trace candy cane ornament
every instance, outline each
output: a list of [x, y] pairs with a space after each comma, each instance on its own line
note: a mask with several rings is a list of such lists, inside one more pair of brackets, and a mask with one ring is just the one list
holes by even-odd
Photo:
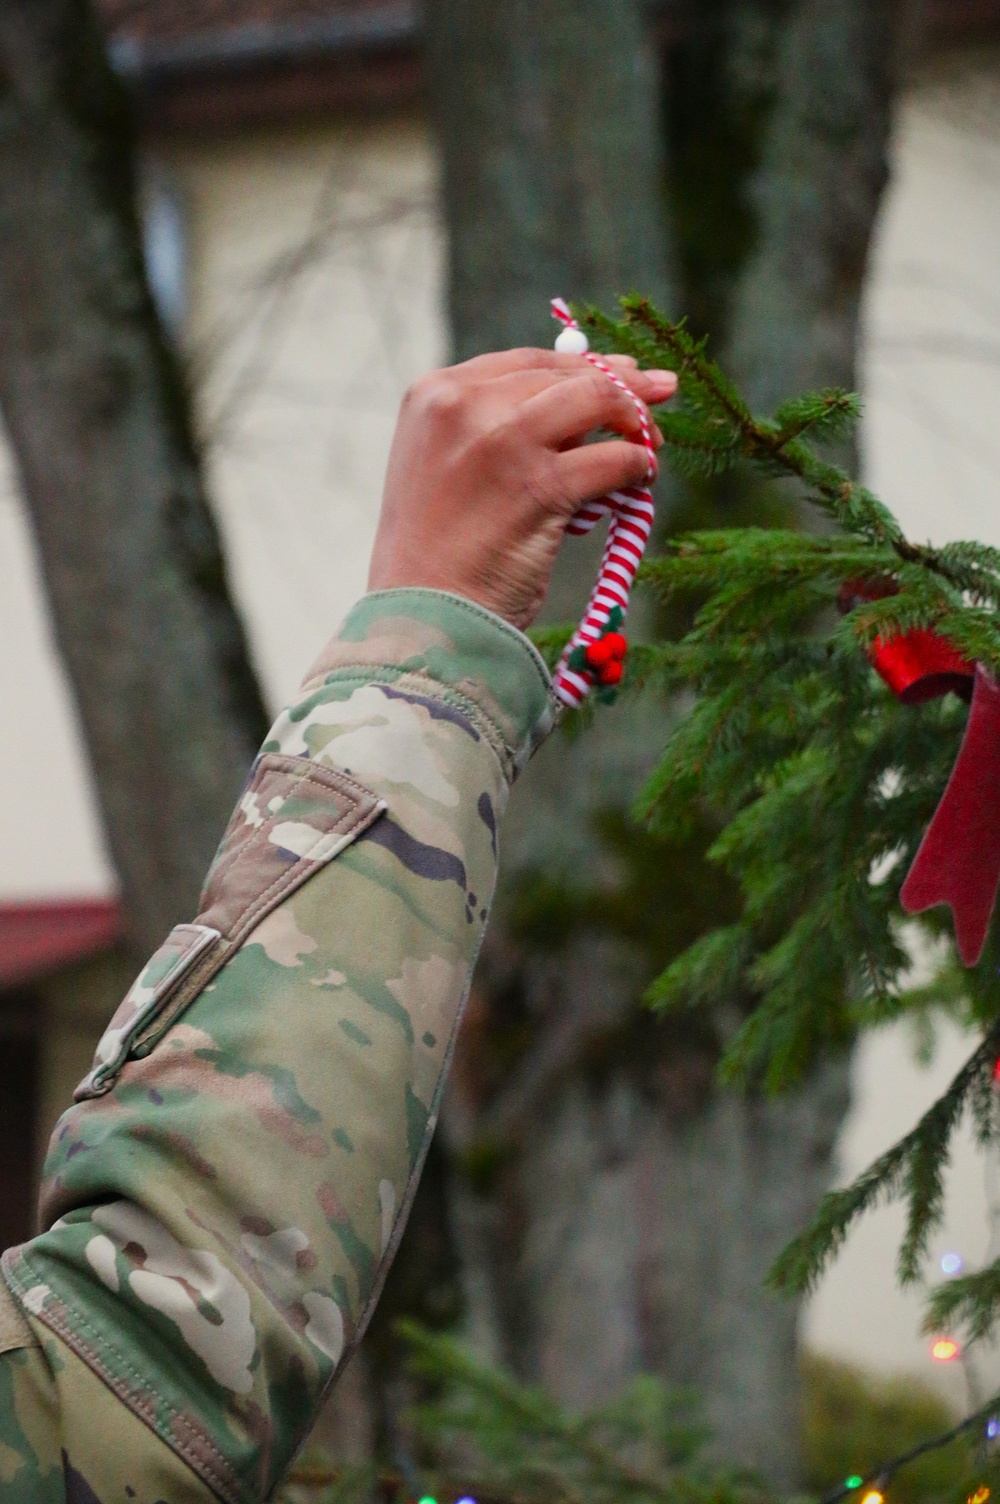
[[646, 486], [626, 488], [580, 506], [565, 529], [570, 536], [586, 535], [603, 516], [610, 514], [611, 520], [597, 580], [581, 622], [563, 652], [555, 671], [554, 684], [557, 699], [570, 708], [578, 707], [595, 684], [611, 689], [621, 680], [627, 643], [619, 629], [627, 613], [630, 591], [651, 532], [654, 514], [653, 498], [648, 484], [656, 475], [655, 451], [646, 409], [624, 381], [597, 355], [590, 352], [588, 339], [563, 299], [555, 298], [551, 305], [553, 316], [564, 326], [554, 344], [557, 352], [581, 354], [633, 400], [639, 417], [643, 441], [650, 457]]

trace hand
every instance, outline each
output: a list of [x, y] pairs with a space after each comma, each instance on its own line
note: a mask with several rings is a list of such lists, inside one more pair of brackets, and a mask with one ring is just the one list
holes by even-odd
[[[567, 522], [582, 502], [646, 480], [649, 464], [634, 403], [583, 357], [536, 349], [520, 349], [480, 357], [418, 379], [404, 398], [390, 455], [381, 514], [370, 566], [369, 590], [418, 585], [452, 592], [477, 602], [522, 629], [531, 623], [542, 604]], [[640, 371], [630, 356], [606, 359], [643, 403], [660, 403], [675, 394], [678, 379], [672, 372]], [[622, 436], [586, 444], [584, 438], [599, 428]], [[663, 444], [659, 430], [651, 424], [656, 448]]]

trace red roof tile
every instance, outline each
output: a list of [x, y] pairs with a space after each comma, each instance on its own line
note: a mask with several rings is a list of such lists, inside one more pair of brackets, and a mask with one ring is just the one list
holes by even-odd
[[115, 900], [81, 900], [69, 902], [25, 902], [0, 904], [0, 988], [24, 985], [73, 964], [87, 959], [113, 947], [123, 936], [121, 905]]

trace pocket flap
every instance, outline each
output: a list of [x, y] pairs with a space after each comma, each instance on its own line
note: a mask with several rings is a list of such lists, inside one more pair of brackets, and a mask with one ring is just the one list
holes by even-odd
[[100, 1041], [91, 1070], [77, 1088], [73, 1100], [80, 1101], [107, 1093], [127, 1060], [146, 1055], [260, 921], [284, 899], [347, 846], [386, 809], [385, 803], [351, 777], [302, 757], [271, 753], [260, 756], [224, 835], [203, 889], [196, 923], [177, 925], [137, 978]]
[[200, 957], [221, 939], [218, 929], [202, 924], [183, 924], [175, 927], [138, 975], [99, 1041], [91, 1070], [77, 1088], [73, 1099], [78, 1101], [101, 1094], [108, 1090], [125, 1061], [139, 1032], [160, 1009]]
[[202, 892], [198, 922], [215, 928], [235, 947], [272, 908], [346, 847], [386, 808], [384, 802], [345, 774], [298, 756], [270, 753], [260, 757], [224, 835]]

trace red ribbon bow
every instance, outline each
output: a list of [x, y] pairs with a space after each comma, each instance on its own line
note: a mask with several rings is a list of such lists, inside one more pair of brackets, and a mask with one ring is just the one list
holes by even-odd
[[[923, 628], [887, 640], [877, 639], [868, 653], [871, 664], [904, 704], [920, 703], [953, 691], [972, 703], [962, 743], [945, 790], [899, 893], [903, 908], [912, 915], [943, 902], [952, 908], [958, 951], [965, 966], [975, 966], [982, 954], [1000, 882], [1000, 687], [981, 665], [969, 662], [937, 633]], [[841, 609], [849, 610], [862, 601], [883, 598], [899, 590], [894, 581], [847, 583], [840, 592]]]

